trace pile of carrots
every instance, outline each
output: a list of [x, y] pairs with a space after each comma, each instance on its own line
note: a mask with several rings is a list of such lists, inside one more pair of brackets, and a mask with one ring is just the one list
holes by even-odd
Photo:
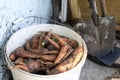
[[78, 42], [75, 40], [59, 35], [55, 33], [52, 33], [51, 29], [50, 31], [42, 32], [39, 33], [33, 36], [32, 37], [31, 39], [27, 40], [27, 41], [23, 46], [19, 47], [11, 53], [9, 57], [10, 59], [13, 63], [15, 68], [18, 68], [31, 73], [45, 75], [49, 75], [61, 73], [67, 71], [71, 69], [77, 65], [81, 59], [84, 51], [83, 46], [78, 46]]

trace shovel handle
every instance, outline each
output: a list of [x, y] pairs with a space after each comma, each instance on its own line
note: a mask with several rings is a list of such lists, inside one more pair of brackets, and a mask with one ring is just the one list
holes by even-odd
[[72, 16], [73, 19], [76, 20], [82, 20], [82, 18], [80, 8], [78, 2], [78, 0], [69, 0], [70, 9]]
[[88, 0], [90, 7], [92, 15], [92, 18], [95, 26], [98, 26], [99, 24], [99, 18], [97, 8], [96, 4], [96, 0]]
[[107, 14], [106, 5], [105, 0], [100, 0], [101, 9], [102, 15], [102, 17], [105, 17]]
[[60, 21], [59, 18], [60, 6], [61, 6], [60, 2], [61, 4], [61, 0], [51, 0], [52, 6], [52, 19], [58, 21]]

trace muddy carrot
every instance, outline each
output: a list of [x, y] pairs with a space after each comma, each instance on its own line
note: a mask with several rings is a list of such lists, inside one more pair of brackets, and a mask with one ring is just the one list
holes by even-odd
[[40, 47], [37, 49], [32, 49], [30, 46], [30, 45], [28, 41], [25, 45], [26, 50], [30, 52], [39, 54], [45, 52], [49, 50], [42, 47]]
[[25, 49], [29, 51], [30, 47], [31, 49], [30, 44], [28, 40], [25, 44]]
[[61, 37], [64, 42], [68, 42], [69, 39], [65, 37], [61, 36], [63, 37]]
[[58, 41], [58, 42], [62, 47], [66, 42], [63, 40], [62, 39], [59, 35], [55, 34], [52, 34], [54, 38], [55, 37]]
[[43, 48], [45, 45], [45, 44], [42, 39], [39, 39], [38, 48], [39, 49]]
[[15, 61], [16, 57], [16, 52], [14, 50], [10, 55], [9, 57], [11, 61]]
[[47, 74], [55, 74], [67, 71], [71, 69], [77, 65], [81, 59], [83, 55], [83, 51], [84, 53], [83, 48], [84, 47], [78, 47], [68, 58], [61, 63], [56, 66], [56, 67], [52, 69], [50, 73]]
[[26, 57], [30, 57], [31, 56], [30, 52], [25, 51], [23, 47], [20, 47], [16, 49], [16, 55], [17, 57], [21, 57], [25, 58]]
[[47, 66], [48, 69], [50, 69], [54, 66], [55, 66], [54, 62], [48, 61], [44, 61], [46, 62], [42, 62], [43, 64]]
[[39, 54], [43, 51], [40, 49], [30, 49], [29, 51], [33, 53], [35, 53]]
[[44, 61], [54, 61], [56, 59], [56, 55], [43, 55], [39, 58], [42, 59]]
[[40, 34], [39, 37], [38, 49], [40, 49], [44, 47], [45, 45], [44, 39], [45, 33], [46, 32], [44, 32]]
[[76, 40], [70, 39], [67, 41], [69, 45], [70, 45], [74, 48], [78, 46], [78, 44]]
[[30, 43], [28, 41], [25, 45], [26, 50], [30, 52], [37, 53], [41, 53], [41, 50], [39, 49], [33, 49], [30, 47]]
[[38, 41], [38, 36], [33, 36], [30, 42], [31, 48], [33, 49], [37, 49], [38, 47], [39, 39]]
[[17, 58], [15, 62], [12, 62], [16, 65], [25, 65], [24, 60], [23, 58]]
[[31, 73], [32, 71], [32, 73], [40, 71], [42, 68], [43, 70], [43, 66], [41, 62], [37, 61], [29, 61], [27, 64], [27, 65], [30, 70]]
[[58, 53], [58, 51], [57, 50], [53, 50], [51, 51], [47, 51], [40, 54], [46, 54], [53, 55], [57, 55]]
[[51, 34], [51, 32], [52, 30], [48, 31], [47, 30], [47, 35], [45, 36], [50, 37], [51, 37], [52, 32]]
[[62, 46], [59, 53], [58, 54], [57, 58], [55, 60], [55, 64], [60, 63], [60, 62], [64, 56], [65, 56], [67, 52], [70, 47], [70, 46], [66, 44], [65, 46], [64, 44], [63, 48]]
[[65, 56], [62, 58], [61, 62], [65, 60], [70, 54], [73, 54], [71, 53], [75, 50], [72, 48], [70, 48], [67, 52]]
[[30, 72], [30, 70], [27, 66], [23, 65], [16, 65], [15, 68], [21, 69], [25, 71]]
[[26, 50], [30, 52], [37, 53], [41, 53], [41, 50], [39, 49], [33, 49], [30, 47], [30, 43], [28, 41], [25, 45]]
[[16, 55], [17, 57], [28, 58], [40, 58], [42, 56], [39, 54], [35, 54], [24, 50], [24, 48], [20, 47], [16, 49]]
[[40, 59], [47, 61], [54, 61], [56, 57], [56, 55], [44, 55], [31, 53], [27, 51], [26, 51], [22, 48], [21, 47], [17, 49], [16, 52], [16, 56], [18, 57], [27, 58]]
[[56, 49], [60, 49], [60, 46], [55, 42], [53, 40], [46, 36], [45, 39], [46, 37], [47, 41], [49, 41]]
[[78, 44], [76, 40], [71, 39], [64, 37], [62, 37], [63, 41], [67, 42], [68, 44], [74, 48], [78, 46]]

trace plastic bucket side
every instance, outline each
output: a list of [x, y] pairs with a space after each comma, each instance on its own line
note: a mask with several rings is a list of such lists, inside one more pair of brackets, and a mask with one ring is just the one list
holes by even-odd
[[[5, 50], [6, 59], [8, 66], [10, 69], [12, 73], [14, 80], [24, 80], [22, 79], [29, 80], [63, 80], [61, 79], [68, 80], [79, 80], [80, 75], [81, 71], [82, 68], [86, 60], [87, 54], [87, 49], [86, 45], [84, 41], [81, 37], [80, 35], [79, 35], [75, 32], [74, 31], [64, 27], [58, 25], [50, 24], [42, 24], [38, 25], [35, 25], [28, 27], [22, 29], [13, 34], [8, 41], [6, 45]], [[18, 47], [23, 45], [26, 41], [26, 40], [30, 38], [39, 31], [50, 31], [48, 30], [52, 30], [53, 33], [55, 33], [71, 38], [77, 40], [80, 46], [83, 45], [84, 45], [84, 54], [82, 59], [78, 65], [72, 69], [63, 73], [52, 75], [38, 75], [29, 73], [19, 69], [15, 69], [12, 64], [9, 58], [9, 54]]]

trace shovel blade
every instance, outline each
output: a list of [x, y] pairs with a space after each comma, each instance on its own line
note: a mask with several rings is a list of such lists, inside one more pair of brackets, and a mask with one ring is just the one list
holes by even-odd
[[80, 34], [82, 36], [86, 43], [88, 48], [88, 53], [93, 56], [100, 57], [106, 56], [113, 48], [115, 43], [115, 32], [114, 27], [115, 23], [114, 22], [114, 18], [112, 17], [100, 17], [100, 22], [99, 26], [94, 26], [93, 22], [92, 21], [92, 20], [82, 23], [80, 23], [76, 24], [75, 28], [76, 32]]

